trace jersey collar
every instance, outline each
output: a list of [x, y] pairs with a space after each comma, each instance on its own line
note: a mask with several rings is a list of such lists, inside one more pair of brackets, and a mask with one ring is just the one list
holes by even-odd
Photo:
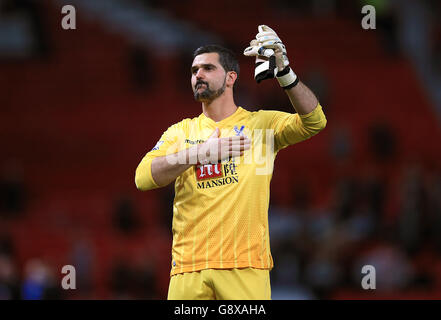
[[201, 112], [200, 118], [202, 121], [208, 124], [213, 127], [219, 127], [228, 126], [229, 124], [233, 124], [237, 122], [238, 118], [240, 118], [241, 114], [243, 114], [244, 110], [242, 107], [238, 106], [238, 107], [234, 113], [226, 118], [218, 122], [216, 122], [210, 118], [204, 115], [206, 114], [202, 113]]

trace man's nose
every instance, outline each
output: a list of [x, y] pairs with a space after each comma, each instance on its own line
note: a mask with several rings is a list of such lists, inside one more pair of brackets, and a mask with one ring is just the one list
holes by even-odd
[[205, 78], [204, 77], [204, 73], [202, 69], [199, 69], [196, 73], [196, 78], [197, 80]]

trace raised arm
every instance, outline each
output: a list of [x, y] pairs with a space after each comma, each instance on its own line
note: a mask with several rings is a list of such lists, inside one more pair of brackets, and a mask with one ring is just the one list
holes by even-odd
[[293, 106], [299, 115], [304, 115], [312, 112], [318, 105], [318, 100], [312, 91], [305, 85], [299, 81], [297, 85], [289, 89], [286, 89], [285, 91], [289, 98]]
[[265, 25], [260, 25], [255, 39], [250, 42], [250, 46], [244, 50], [244, 55], [256, 57], [255, 79], [258, 83], [263, 80], [273, 78], [277, 78], [280, 85], [286, 92], [293, 106], [299, 115], [303, 115], [311, 113], [317, 107], [319, 103], [317, 98], [307, 86], [300, 82], [297, 76], [291, 68], [289, 64], [286, 48], [274, 30]]

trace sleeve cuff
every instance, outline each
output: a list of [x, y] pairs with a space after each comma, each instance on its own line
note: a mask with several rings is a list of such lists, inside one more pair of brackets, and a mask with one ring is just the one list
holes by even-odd
[[157, 188], [159, 188], [159, 185], [157, 185], [152, 176], [151, 170], [151, 166], [153, 159], [143, 159], [139, 165], [136, 170], [135, 178], [135, 182], [136, 186], [139, 190], [145, 191]]

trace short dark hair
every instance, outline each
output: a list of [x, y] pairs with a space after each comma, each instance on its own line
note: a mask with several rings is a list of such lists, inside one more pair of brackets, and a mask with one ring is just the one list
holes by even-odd
[[240, 69], [238, 61], [233, 51], [222, 46], [218, 45], [205, 45], [196, 49], [193, 54], [193, 60], [197, 56], [201, 54], [208, 53], [214, 53], [212, 52], [218, 53], [219, 57], [219, 62], [227, 73], [229, 71], [234, 71], [239, 76]]

